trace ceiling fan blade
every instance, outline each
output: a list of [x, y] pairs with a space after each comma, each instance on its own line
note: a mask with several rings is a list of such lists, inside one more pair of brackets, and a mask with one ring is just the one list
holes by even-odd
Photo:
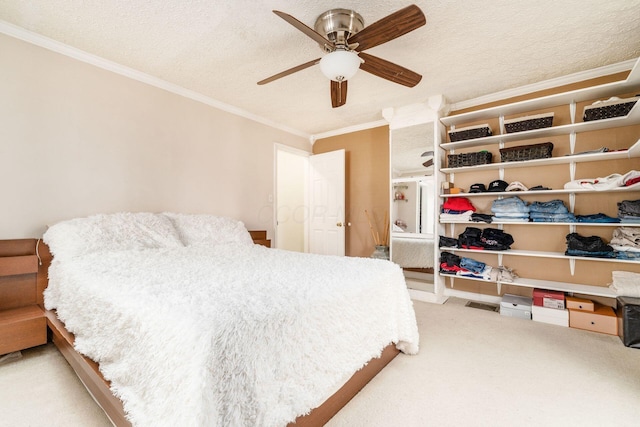
[[419, 83], [422, 77], [422, 76], [408, 69], [388, 61], [363, 52], [358, 55], [365, 61], [360, 65], [360, 69], [393, 82], [409, 87], [413, 87]]
[[348, 38], [348, 44], [359, 43], [355, 50], [359, 52], [387, 42], [401, 36], [418, 28], [426, 23], [426, 18], [420, 8], [415, 5], [411, 5], [389, 15], [384, 18], [369, 25], [357, 33]]
[[347, 91], [347, 81], [338, 82], [331, 80], [331, 97], [332, 107], [335, 108], [342, 106], [346, 103]]
[[257, 83], [258, 85], [262, 85], [273, 81], [283, 77], [294, 73], [315, 65], [319, 63], [321, 58], [318, 58], [308, 62], [289, 69], [276, 74], [272, 76], [262, 80]]
[[311, 38], [315, 41], [322, 46], [327, 46], [331, 48], [332, 51], [335, 47], [335, 44], [322, 35], [318, 33], [314, 30], [303, 23], [294, 17], [286, 13], [277, 10], [273, 10], [274, 13]]
[[433, 166], [433, 159], [430, 159], [428, 160], [421, 164], [425, 167], [428, 167]]

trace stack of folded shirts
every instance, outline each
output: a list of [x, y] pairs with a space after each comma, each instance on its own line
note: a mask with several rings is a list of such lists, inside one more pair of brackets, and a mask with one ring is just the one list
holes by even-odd
[[590, 236], [588, 237], [582, 236], [577, 233], [571, 233], [566, 235], [567, 247], [565, 254], [571, 256], [578, 256], [602, 258], [615, 258], [616, 254], [613, 248], [607, 244], [598, 236]]
[[473, 227], [467, 227], [458, 237], [458, 243], [460, 248], [480, 250], [508, 250], [514, 241], [513, 237], [509, 234], [500, 229], [490, 228], [481, 229]]
[[491, 210], [493, 214], [492, 220], [495, 221], [520, 222], [524, 221], [529, 222], [530, 209], [526, 202], [516, 196], [502, 199], [498, 199], [493, 201]]
[[618, 204], [618, 217], [621, 222], [640, 223], [640, 200], [624, 200]]
[[611, 289], [618, 295], [639, 298], [640, 296], [640, 273], [636, 273], [627, 271], [612, 271], [612, 282], [609, 287]]
[[575, 222], [575, 216], [571, 213], [568, 210], [562, 201], [557, 199], [546, 202], [534, 202], [529, 205], [530, 210], [529, 215], [532, 221], [537, 222]]
[[449, 197], [444, 201], [440, 218], [441, 221], [470, 221], [471, 216], [476, 210], [476, 209], [467, 197]]
[[460, 257], [454, 254], [447, 252], [442, 252], [440, 258], [440, 273], [444, 274], [455, 275], [460, 277], [475, 278], [487, 280], [490, 280], [492, 268], [481, 262], [467, 257]]
[[640, 260], [640, 228], [624, 227], [620, 227], [614, 230], [610, 245], [616, 252], [616, 258], [630, 260]]

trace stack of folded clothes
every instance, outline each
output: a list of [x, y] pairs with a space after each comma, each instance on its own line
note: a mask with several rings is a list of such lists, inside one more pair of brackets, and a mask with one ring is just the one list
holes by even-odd
[[491, 276], [491, 267], [479, 261], [465, 257], [460, 257], [454, 254], [447, 252], [442, 252], [440, 258], [440, 273], [462, 277], [475, 278], [487, 280], [490, 280]]
[[616, 252], [616, 258], [628, 260], [636, 260], [640, 261], [640, 228], [626, 227], [620, 227], [614, 230], [610, 245]]
[[490, 228], [481, 229], [473, 227], [467, 227], [458, 237], [458, 244], [460, 248], [480, 250], [508, 250], [514, 241], [513, 237], [509, 234], [500, 229]]
[[619, 223], [621, 219], [617, 218], [610, 217], [602, 213], [596, 213], [598, 214], [575, 215], [576, 222], [597, 223]]
[[640, 298], [640, 273], [636, 273], [628, 271], [612, 271], [612, 282], [609, 287], [611, 289], [618, 295]]
[[467, 197], [449, 197], [444, 201], [440, 218], [441, 221], [470, 221], [471, 216], [476, 210], [476, 209]]
[[493, 201], [492, 205], [493, 221], [521, 222], [524, 221], [529, 222], [530, 208], [523, 200], [516, 196], [502, 199], [498, 199]]
[[530, 210], [529, 215], [532, 221], [537, 222], [575, 222], [575, 218], [574, 214], [570, 213], [564, 204], [562, 200], [552, 200], [548, 202], [532, 202], [529, 207]]
[[571, 233], [566, 235], [567, 247], [565, 254], [571, 256], [578, 256], [604, 258], [615, 258], [616, 254], [613, 248], [607, 244], [598, 236], [590, 236], [588, 237], [582, 236], [577, 233]]
[[441, 274], [452, 275], [465, 278], [472, 278], [502, 282], [512, 282], [518, 277], [512, 269], [502, 266], [492, 267], [471, 258], [463, 257], [447, 252], [442, 252], [440, 258], [440, 268], [439, 270]]
[[625, 200], [619, 203], [618, 204], [618, 217], [621, 222], [640, 223], [640, 199], [638, 200]]

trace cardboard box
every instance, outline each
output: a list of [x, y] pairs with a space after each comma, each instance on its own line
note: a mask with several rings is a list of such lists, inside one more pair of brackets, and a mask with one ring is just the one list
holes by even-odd
[[614, 310], [610, 307], [597, 304], [595, 307], [593, 312], [580, 310], [570, 309], [569, 312], [569, 323], [570, 327], [613, 335], [618, 335], [618, 320]]
[[636, 348], [640, 348], [640, 298], [636, 298], [624, 296], [617, 296], [618, 335], [626, 347]]
[[557, 309], [565, 309], [565, 297], [564, 292], [559, 291], [555, 291], [540, 289], [533, 289], [533, 305]]
[[595, 304], [592, 300], [567, 296], [565, 300], [566, 300], [566, 305], [567, 309], [573, 309], [593, 312], [595, 308]]
[[505, 294], [502, 298], [500, 306], [500, 314], [507, 317], [515, 317], [530, 320], [531, 316], [532, 298], [508, 294]]
[[533, 305], [532, 308], [532, 320], [539, 322], [557, 325], [560, 326], [569, 327], [569, 311], [565, 309], [560, 309], [550, 308]]

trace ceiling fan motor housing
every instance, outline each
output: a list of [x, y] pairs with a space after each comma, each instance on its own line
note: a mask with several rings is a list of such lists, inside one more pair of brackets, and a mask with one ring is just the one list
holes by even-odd
[[[347, 39], [352, 35], [358, 32], [364, 28], [364, 20], [361, 15], [352, 10], [344, 9], [331, 9], [321, 14], [317, 19], [314, 27], [315, 31], [321, 34], [326, 34], [326, 37], [335, 44], [338, 49], [345, 50], [349, 50], [347, 43]], [[329, 51], [329, 47], [325, 45], [320, 47], [324, 50]]]

